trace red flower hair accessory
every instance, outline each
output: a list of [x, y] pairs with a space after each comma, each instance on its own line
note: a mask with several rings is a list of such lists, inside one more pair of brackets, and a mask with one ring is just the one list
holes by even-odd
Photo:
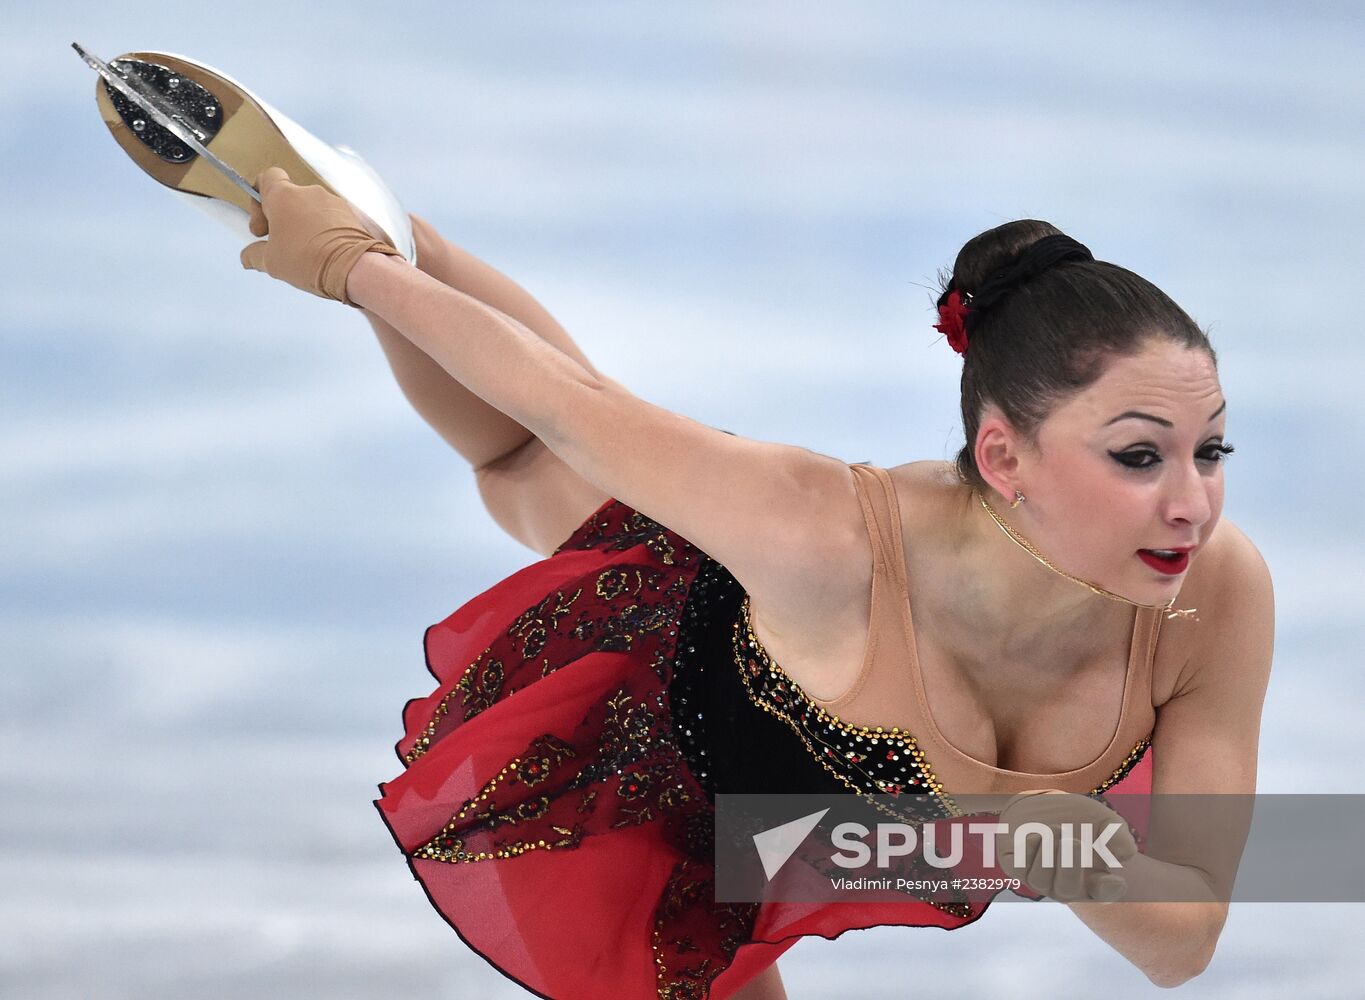
[[952, 289], [938, 308], [940, 320], [933, 328], [945, 334], [949, 344], [958, 354], [964, 354], [968, 345], [968, 337], [966, 329], [966, 319], [970, 307], [964, 302], [958, 289]]

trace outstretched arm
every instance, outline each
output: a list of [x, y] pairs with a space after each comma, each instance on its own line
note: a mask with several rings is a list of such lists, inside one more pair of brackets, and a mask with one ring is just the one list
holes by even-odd
[[683, 535], [725, 565], [754, 597], [791, 617], [828, 615], [830, 598], [845, 599], [860, 584], [861, 561], [848, 555], [870, 548], [846, 463], [793, 446], [753, 441], [723, 433], [644, 401], [473, 297], [430, 278], [399, 259], [365, 253], [349, 274], [347, 293], [354, 302], [384, 319], [468, 390], [525, 427], [589, 483]]
[[582, 479], [684, 536], [726, 566], [759, 605], [776, 610], [778, 622], [809, 636], [811, 622], [861, 608], [871, 570], [871, 545], [846, 463], [797, 447], [753, 441], [716, 430], [643, 401], [494, 308], [415, 269], [367, 231], [348, 203], [320, 187], [292, 185], [283, 169], [271, 167], [258, 180], [262, 200], [252, 220], [253, 231], [271, 236], [242, 250], [241, 263], [308, 292], [369, 310], [401, 333], [462, 386], [527, 429]]
[[[476, 396], [449, 375], [427, 355], [382, 318], [369, 310], [365, 310], [400, 388], [416, 412], [477, 471], [529, 443], [533, 435], [526, 427]], [[595, 373], [593, 366], [562, 326], [532, 295], [506, 275], [443, 237], [427, 220], [413, 214], [411, 218], [419, 269], [445, 284], [464, 292], [504, 314]]]

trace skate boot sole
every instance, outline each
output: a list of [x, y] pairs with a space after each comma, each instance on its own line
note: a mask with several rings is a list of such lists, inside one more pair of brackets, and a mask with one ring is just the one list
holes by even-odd
[[[322, 142], [228, 76], [185, 57], [161, 52], [140, 51], [123, 54], [110, 62], [132, 72], [168, 100], [210, 136], [202, 144], [252, 184], [267, 167], [281, 166], [296, 185], [317, 184], [350, 202], [377, 236], [391, 242], [411, 263], [416, 261], [409, 217], [376, 173], [354, 151]], [[168, 188], [197, 202], [207, 198], [220, 204], [197, 205], [239, 234], [253, 240], [246, 223], [255, 201], [196, 152], [141, 114], [138, 108], [100, 79], [96, 83], [96, 98], [100, 113], [115, 141], [143, 171]]]

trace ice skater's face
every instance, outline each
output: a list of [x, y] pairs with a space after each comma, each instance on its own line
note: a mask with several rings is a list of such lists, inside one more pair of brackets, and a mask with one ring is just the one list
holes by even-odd
[[[1022, 527], [1020, 515], [1027, 507], [1035, 544], [1059, 567], [1137, 602], [1163, 603], [1178, 594], [1189, 568], [1218, 522], [1224, 501], [1223, 439], [1227, 409], [1213, 362], [1206, 352], [1157, 338], [1136, 356], [1113, 359], [1101, 379], [1057, 407], [1039, 428], [1036, 448], [1023, 450], [1018, 474], [1027, 500], [1009, 514]], [[1170, 559], [1149, 551], [1191, 548], [1190, 554]]]

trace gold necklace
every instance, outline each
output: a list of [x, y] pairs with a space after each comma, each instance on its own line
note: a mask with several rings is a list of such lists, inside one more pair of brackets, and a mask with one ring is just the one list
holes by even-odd
[[1199, 621], [1195, 613], [1198, 609], [1173, 609], [1174, 595], [1165, 605], [1153, 605], [1136, 602], [1072, 575], [1051, 564], [1035, 547], [1020, 535], [995, 512], [982, 493], [977, 492], [980, 503], [995, 522], [1012, 540], [1045, 566], [1067, 579], [1084, 586], [1096, 594], [1138, 607], [1164, 611], [1167, 619], [1176, 618]]

